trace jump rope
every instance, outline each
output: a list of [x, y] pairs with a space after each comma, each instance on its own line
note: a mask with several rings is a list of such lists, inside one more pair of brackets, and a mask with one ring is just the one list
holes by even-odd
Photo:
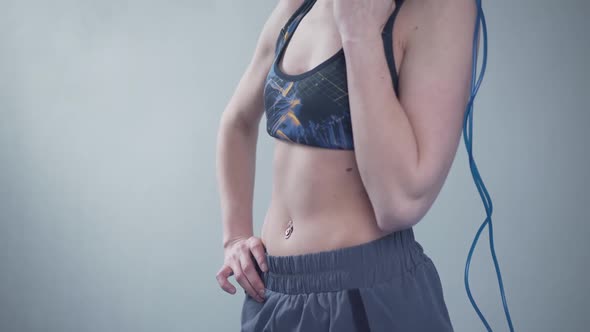
[[[501, 274], [495, 252], [493, 241], [493, 231], [491, 215], [493, 208], [491, 199], [487, 190], [484, 185], [476, 165], [472, 152], [472, 119], [473, 101], [478, 90], [485, 71], [487, 59], [487, 31], [484, 13], [481, 4], [481, 0], [475, 0], [477, 5], [477, 12], [475, 28], [473, 40], [473, 63], [470, 100], [468, 102], [465, 114], [463, 128], [463, 137], [468, 154], [470, 167], [473, 178], [485, 208], [487, 217], [481, 225], [477, 232], [470, 248], [465, 267], [465, 287], [470, 301], [472, 305], [488, 331], [492, 331], [488, 323], [476, 304], [470, 292], [468, 278], [469, 266], [474, 249], [483, 228], [488, 225], [490, 248], [497, 276], [504, 309], [510, 331], [513, 332], [514, 330], [506, 302]], [[483, 37], [483, 49], [482, 68], [477, 83], [475, 84], [476, 71], [477, 67], [477, 52], [479, 37], [479, 29], [480, 23], [482, 27]]]

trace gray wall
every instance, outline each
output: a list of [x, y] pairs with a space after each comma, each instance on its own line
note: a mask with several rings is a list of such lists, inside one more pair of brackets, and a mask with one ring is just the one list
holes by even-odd
[[[215, 180], [215, 144], [218, 119], [253, 52], [258, 33], [276, 1], [184, 1], [180, 0], [78, 1], [0, 0], [0, 291], [0, 331], [237, 331], [243, 294], [229, 295], [218, 287], [214, 276], [222, 262], [220, 213]], [[494, 239], [510, 310], [517, 331], [586, 331], [589, 324], [588, 250], [589, 220], [588, 130], [590, 119], [587, 103], [590, 52], [586, 19], [590, 12], [585, 0], [483, 1], [489, 28], [489, 56], [486, 74], [476, 101], [474, 117], [474, 146], [476, 162], [493, 200]], [[485, 331], [468, 300], [463, 281], [467, 252], [485, 212], [470, 173], [463, 140], [453, 167], [437, 202], [415, 229], [419, 241], [438, 266], [455, 331]], [[481, 238], [470, 267], [470, 286], [478, 304], [495, 331], [508, 331], [486, 233]], [[264, 119], [260, 127], [254, 213], [257, 235], [270, 197], [272, 139], [264, 133]]]

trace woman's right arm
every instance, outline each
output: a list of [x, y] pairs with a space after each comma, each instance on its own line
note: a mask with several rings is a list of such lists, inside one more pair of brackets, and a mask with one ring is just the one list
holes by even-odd
[[264, 286], [257, 273], [249, 253], [252, 254], [263, 271], [266, 271], [263, 245], [260, 239], [253, 236], [253, 219], [252, 212], [256, 149], [259, 123], [264, 112], [263, 90], [266, 76], [273, 61], [276, 43], [281, 29], [297, 8], [301, 6], [303, 0], [280, 0], [263, 26], [253, 55], [231, 98], [221, 116], [217, 140], [217, 179], [221, 204], [223, 232], [224, 264], [217, 274], [217, 279], [222, 289], [231, 294], [235, 293], [235, 288], [226, 278], [233, 275], [246, 292], [256, 299], [262, 299], [257, 294], [264, 293]]

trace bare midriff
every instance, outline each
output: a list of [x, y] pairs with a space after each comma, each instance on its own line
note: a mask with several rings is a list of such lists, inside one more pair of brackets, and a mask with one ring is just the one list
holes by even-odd
[[294, 255], [331, 250], [361, 244], [387, 235], [378, 227], [372, 206], [361, 179], [353, 150], [341, 150], [320, 148], [277, 140], [274, 150], [272, 196], [264, 220], [261, 233], [261, 238], [269, 255], [279, 256]]

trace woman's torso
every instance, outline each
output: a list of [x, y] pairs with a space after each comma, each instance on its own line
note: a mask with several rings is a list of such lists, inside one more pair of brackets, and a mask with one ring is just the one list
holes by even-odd
[[[364, 243], [385, 235], [377, 225], [374, 212], [357, 167], [354, 150], [324, 148], [274, 139], [275, 143], [273, 165], [272, 189], [271, 200], [262, 227], [261, 238], [269, 255], [293, 255], [334, 249]], [[279, 62], [280, 71], [289, 75], [297, 75], [307, 71], [329, 58], [342, 47], [332, 14], [331, 1], [319, 1], [313, 5], [313, 9], [305, 14], [298, 25]], [[392, 31], [395, 68], [398, 68], [403, 59], [402, 39], [404, 41], [404, 12], [401, 8], [396, 16]], [[287, 239], [286, 237], [289, 221], [292, 221], [292, 228]]]

